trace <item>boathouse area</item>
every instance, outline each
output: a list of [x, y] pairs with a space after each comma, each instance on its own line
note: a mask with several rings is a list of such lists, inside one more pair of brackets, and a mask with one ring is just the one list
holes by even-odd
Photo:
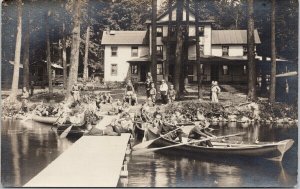
[[[23, 186], [26, 187], [117, 187], [120, 176], [124, 170], [122, 170], [127, 148], [130, 138], [130, 134], [123, 132], [121, 136], [84, 136], [79, 139], [68, 149], [38, 174]], [[115, 116], [105, 116], [101, 122], [100, 129], [108, 125]]]

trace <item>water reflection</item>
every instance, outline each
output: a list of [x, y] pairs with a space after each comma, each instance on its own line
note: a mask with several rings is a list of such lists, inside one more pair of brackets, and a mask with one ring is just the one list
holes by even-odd
[[65, 139], [59, 139], [54, 131], [50, 126], [40, 124], [30, 121], [26, 121], [25, 123], [8, 119], [6, 120], [2, 120], [1, 125], [1, 179], [4, 187], [18, 187], [22, 186], [51, 162], [60, 154], [69, 147], [73, 143]]
[[251, 124], [247, 127], [237, 123], [234, 127], [226, 125], [219, 126], [214, 126], [215, 130], [213, 132], [217, 135], [223, 135], [245, 131], [247, 134], [242, 137], [235, 137], [233, 140], [246, 143], [251, 143], [258, 139], [260, 141], [277, 141], [289, 138], [296, 140], [293, 147], [286, 153], [282, 163], [269, 161], [264, 159], [244, 158], [227, 158], [225, 159], [208, 157], [192, 157], [181, 154], [171, 152], [146, 154], [138, 156], [132, 156], [128, 166], [129, 174], [129, 178], [128, 187], [153, 187], [157, 186], [164, 187], [293, 187], [297, 182], [297, 131], [297, 127], [281, 128], [275, 126]]

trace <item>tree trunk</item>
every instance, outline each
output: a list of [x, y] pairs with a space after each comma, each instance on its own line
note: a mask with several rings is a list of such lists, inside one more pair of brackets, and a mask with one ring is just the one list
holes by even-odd
[[248, 66], [249, 70], [248, 75], [248, 99], [252, 101], [255, 100], [256, 100], [256, 78], [255, 61], [254, 42], [254, 17], [253, 0], [248, 0], [248, 26], [247, 30], [248, 36], [247, 34], [248, 50]]
[[166, 53], [166, 58], [165, 69], [164, 67], [165, 71], [165, 80], [168, 81], [169, 77], [169, 66], [171, 62], [171, 56], [170, 58], [171, 52], [170, 54], [171, 46], [171, 35], [172, 19], [172, 0], [168, 0], [168, 13], [169, 11], [168, 18], [169, 16], [168, 25], [167, 44]]
[[84, 63], [83, 78], [85, 82], [88, 78], [88, 61], [89, 45], [90, 31], [90, 27], [88, 25], [86, 35], [85, 48], [85, 52]]
[[275, 35], [275, 0], [272, 0], [272, 4], [271, 19], [271, 75], [270, 92], [269, 100], [272, 104], [273, 103], [275, 102], [276, 92], [276, 52]]
[[185, 88], [185, 79], [187, 76], [187, 72], [188, 56], [189, 38], [189, 8], [190, 0], [186, 0], [186, 8], [187, 6], [186, 13], [186, 23], [184, 35], [184, 39], [183, 54], [182, 69], [180, 83], [180, 89], [181, 93], [183, 93]]
[[79, 55], [80, 41], [80, 27], [81, 7], [81, 0], [76, 0], [74, 1], [73, 10], [73, 21], [72, 40], [71, 52], [70, 65], [70, 69], [68, 83], [67, 96], [65, 97], [69, 98], [71, 97], [70, 93], [73, 85], [74, 85], [74, 82], [77, 82], [78, 76]]
[[182, 23], [183, 17], [183, 1], [181, 0], [177, 0], [176, 22], [176, 49], [175, 56], [176, 56], [175, 60], [175, 64], [174, 83], [174, 87], [176, 91], [178, 91], [179, 96], [182, 96], [182, 91], [180, 91], [180, 84], [182, 63], [182, 59], [183, 41]]
[[196, 56], [197, 74], [198, 92], [198, 98], [199, 100], [202, 99], [202, 83], [201, 68], [200, 59], [200, 55], [199, 32], [199, 3], [197, 0], [195, 3], [195, 24], [196, 30], [195, 28], [196, 45]]
[[14, 64], [14, 68], [12, 84], [12, 88], [11, 92], [10, 97], [12, 100], [16, 99], [16, 98], [18, 91], [19, 73], [20, 59], [21, 51], [21, 47], [22, 29], [22, 0], [18, 0], [18, 14], [17, 29], [16, 42], [15, 51]]
[[29, 79], [30, 75], [29, 68], [29, 57], [30, 39], [30, 26], [29, 19], [30, 21], [29, 11], [27, 17], [26, 25], [25, 40], [24, 56], [23, 65], [23, 86], [26, 87], [27, 90], [29, 90], [29, 83], [30, 83]]
[[157, 26], [156, 22], [157, 16], [157, 0], [152, 0], [152, 18], [151, 27], [152, 27], [151, 34], [151, 62], [152, 60], [151, 69], [153, 81], [155, 84], [156, 86], [157, 80], [157, 45], [156, 41], [157, 31]]
[[50, 97], [51, 99], [51, 94], [53, 93], [52, 76], [51, 58], [50, 45], [49, 27], [49, 18], [51, 14], [51, 11], [48, 11], [48, 14], [46, 16], [46, 38], [47, 48], [46, 46], [47, 52], [47, 66], [48, 80], [48, 84]]
[[63, 73], [63, 81], [64, 89], [67, 89], [67, 64], [66, 59], [67, 61], [66, 57], [67, 59], [66, 50], [66, 43], [65, 28], [65, 23], [63, 23], [63, 32], [62, 37], [63, 35], [62, 40], [62, 57]]

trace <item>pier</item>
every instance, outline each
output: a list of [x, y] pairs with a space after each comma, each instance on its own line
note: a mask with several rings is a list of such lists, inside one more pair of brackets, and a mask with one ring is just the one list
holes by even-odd
[[[37, 175], [24, 185], [24, 187], [116, 187], [119, 180], [128, 143], [130, 138], [130, 134], [124, 133], [120, 136], [83, 136], [68, 149], [44, 169]], [[101, 123], [101, 127], [106, 127], [114, 117], [115, 116], [105, 116]]]

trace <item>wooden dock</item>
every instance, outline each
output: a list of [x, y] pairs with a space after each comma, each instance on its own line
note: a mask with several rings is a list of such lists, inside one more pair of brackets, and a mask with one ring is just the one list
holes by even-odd
[[[23, 187], [115, 187], [117, 186], [125, 155], [128, 142], [130, 138], [130, 134], [123, 134], [120, 136], [83, 136], [77, 141], [67, 150], [27, 183]], [[113, 117], [110, 117], [105, 119], [101, 127], [106, 125]]]

